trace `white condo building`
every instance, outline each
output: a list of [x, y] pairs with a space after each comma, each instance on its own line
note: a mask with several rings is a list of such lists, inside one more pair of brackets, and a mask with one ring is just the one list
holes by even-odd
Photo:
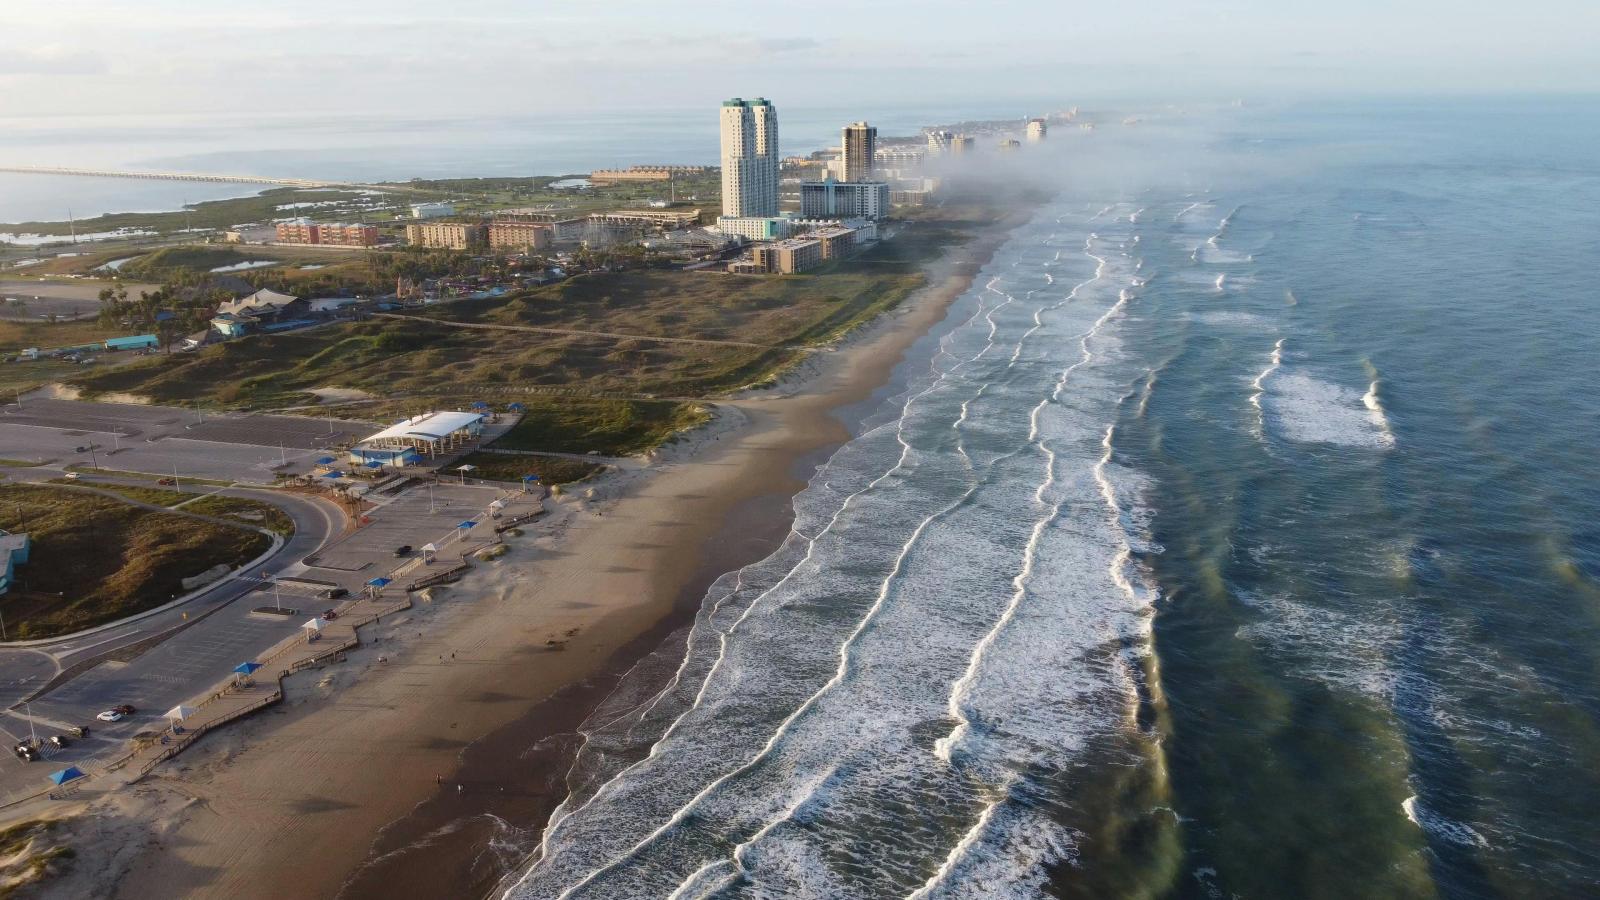
[[777, 116], [773, 104], [762, 98], [750, 100], [735, 98], [723, 102], [721, 109], [721, 146], [722, 216], [734, 218], [756, 218], [777, 216], [779, 208], [779, 177], [780, 163]]
[[1038, 143], [1044, 141], [1047, 135], [1047, 123], [1045, 119], [1041, 118], [1033, 118], [1028, 121], [1026, 127], [1026, 137], [1029, 143]]

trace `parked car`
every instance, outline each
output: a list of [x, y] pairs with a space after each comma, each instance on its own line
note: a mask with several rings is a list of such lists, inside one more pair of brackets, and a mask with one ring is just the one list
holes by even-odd
[[167, 486], [173, 486], [177, 484], [176, 478], [168, 477], [165, 477], [158, 479], [158, 485]]
[[395, 550], [394, 555], [396, 557], [403, 557], [409, 555], [413, 549], [411, 545], [402, 545]]
[[321, 618], [326, 621], [331, 621], [338, 618], [338, 611], [330, 609], [323, 612]]
[[118, 709], [109, 709], [97, 714], [96, 718], [101, 721], [111, 723], [121, 721], [126, 715]]
[[28, 762], [35, 761], [40, 757], [35, 749], [29, 745], [24, 743], [19, 743], [14, 748], [14, 753], [21, 759]]
[[65, 748], [69, 742], [66, 737], [59, 735], [54, 735], [49, 738], [49, 742], [56, 748]]
[[76, 447], [74, 452], [81, 453], [85, 453], [90, 451], [91, 447], [87, 445], [80, 445]]
[[63, 476], [64, 479], [69, 480], [76, 480], [79, 478], [79, 474], [75, 472], [66, 472]]
[[134, 706], [127, 704], [122, 704], [114, 708], [124, 715], [132, 715], [136, 712], [136, 708]]
[[323, 599], [335, 600], [348, 596], [348, 590], [342, 587], [331, 587], [320, 592], [319, 596]]

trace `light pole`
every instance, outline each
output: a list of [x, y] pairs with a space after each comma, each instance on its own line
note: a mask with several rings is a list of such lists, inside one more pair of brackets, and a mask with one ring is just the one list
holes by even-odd
[[430, 513], [434, 512], [436, 507], [435, 506], [434, 491], [435, 483], [430, 481], [428, 485], [430, 501]]
[[27, 713], [30, 729], [30, 738], [32, 746], [36, 748], [39, 746], [34, 726], [34, 722], [31, 715], [31, 705], [25, 702], [25, 709]]
[[175, 461], [173, 464], [173, 473], [174, 489], [181, 489], [181, 483], [178, 474], [178, 469]]
[[270, 578], [274, 588], [275, 602], [275, 606], [278, 611], [281, 612], [281, 596], [278, 579], [276, 575], [271, 575]]

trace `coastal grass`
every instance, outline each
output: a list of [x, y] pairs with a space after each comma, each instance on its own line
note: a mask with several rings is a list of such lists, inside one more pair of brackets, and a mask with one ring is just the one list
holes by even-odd
[[503, 449], [583, 454], [594, 452], [606, 456], [625, 456], [641, 452], [662, 443], [675, 433], [698, 425], [708, 420], [708, 414], [698, 403], [686, 402], [629, 400], [605, 398], [557, 400], [541, 398], [526, 401], [522, 419], [505, 434], [493, 442], [492, 447]]
[[21, 640], [45, 638], [87, 628], [158, 606], [185, 592], [180, 581], [218, 565], [239, 566], [263, 553], [271, 541], [259, 532], [132, 505], [101, 494], [45, 485], [0, 484], [0, 530], [29, 533], [32, 543], [29, 561], [16, 567], [16, 582], [0, 601], [11, 638]]
[[293, 519], [280, 508], [268, 502], [253, 499], [212, 494], [194, 499], [182, 506], [182, 511], [199, 515], [238, 520], [241, 525], [264, 528], [287, 538], [295, 532]]
[[857, 255], [806, 273], [786, 276], [735, 276], [717, 272], [646, 269], [593, 273], [495, 298], [449, 302], [403, 317], [380, 317], [274, 335], [255, 335], [185, 354], [143, 358], [122, 366], [78, 374], [68, 380], [88, 398], [110, 394], [135, 394], [155, 403], [249, 410], [289, 408], [311, 402], [309, 392], [325, 388], [356, 389], [407, 408], [445, 408], [462, 400], [529, 404], [529, 416], [499, 446], [517, 449], [623, 455], [649, 448], [684, 426], [683, 407], [648, 405], [653, 400], [681, 402], [769, 384], [809, 353], [903, 302], [925, 283], [924, 265], [952, 245], [1013, 211], [975, 202], [918, 210], [910, 220], [894, 224], [896, 235]]
[[[0, 319], [0, 354], [11, 355], [24, 348], [48, 349], [99, 342], [111, 337], [127, 334], [128, 330], [114, 325], [109, 327], [101, 324], [93, 317], [74, 320], [63, 320], [52, 323], [43, 319]], [[50, 360], [17, 360], [4, 365], [9, 369], [15, 366], [19, 369], [40, 371], [52, 365], [70, 367], [76, 364]]]
[[88, 482], [59, 478], [51, 480], [47, 483], [73, 486], [77, 488], [89, 488], [116, 494], [139, 502], [162, 507], [171, 507], [192, 498], [196, 495], [161, 488], [114, 483]]
[[257, 258], [253, 255], [247, 256], [231, 245], [182, 245], [155, 250], [123, 265], [121, 274], [132, 278], [158, 281], [174, 277], [180, 272], [205, 273], [214, 268], [232, 265]]
[[68, 845], [51, 843], [59, 822], [53, 819], [29, 819], [0, 829], [0, 899], [30, 895], [51, 877], [59, 873], [67, 862], [75, 858], [76, 852]]
[[441, 475], [455, 477], [461, 465], [472, 465], [476, 467], [469, 475], [474, 478], [520, 484], [525, 475], [536, 475], [545, 486], [568, 484], [582, 480], [604, 469], [604, 465], [562, 457], [477, 451], [451, 463], [440, 471]]

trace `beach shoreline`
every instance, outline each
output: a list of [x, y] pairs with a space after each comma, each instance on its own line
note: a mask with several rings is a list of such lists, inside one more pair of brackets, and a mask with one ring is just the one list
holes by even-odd
[[210, 737], [136, 787], [98, 799], [77, 825], [81, 860], [61, 884], [108, 896], [348, 897], [477, 896], [488, 893], [526, 858], [550, 812], [565, 795], [563, 778], [577, 745], [576, 729], [628, 669], [689, 620], [715, 577], [768, 555], [788, 533], [792, 496], [803, 487], [810, 469], [851, 436], [841, 414], [874, 398], [913, 345], [939, 324], [1025, 211], [978, 230], [925, 267], [926, 283], [912, 297], [782, 379], [776, 389], [717, 402], [714, 422], [661, 449], [648, 464], [624, 469], [569, 493], [498, 562], [480, 565], [438, 597], [363, 631], [363, 644], [347, 661], [291, 681], [285, 704]]

